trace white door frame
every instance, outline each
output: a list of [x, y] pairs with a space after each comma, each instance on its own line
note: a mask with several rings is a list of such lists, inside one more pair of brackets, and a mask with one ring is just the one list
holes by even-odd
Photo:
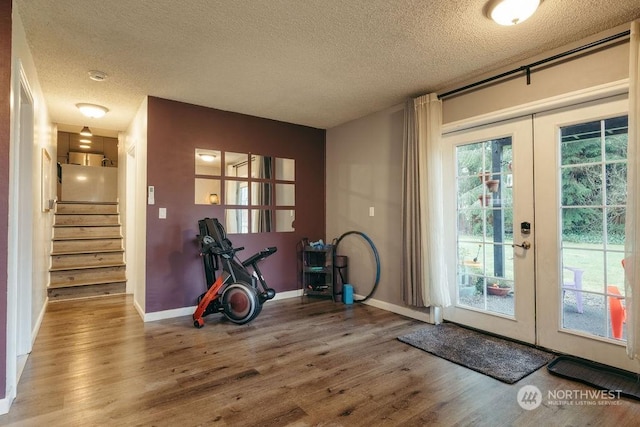
[[126, 294], [134, 294], [136, 289], [134, 285], [136, 276], [136, 235], [134, 231], [136, 228], [136, 196], [137, 192], [136, 179], [137, 174], [136, 155], [136, 145], [132, 144], [126, 151], [125, 157], [126, 161], [126, 174], [125, 179], [126, 183], [125, 190], [125, 251], [127, 271]]
[[13, 84], [14, 104], [12, 105], [13, 121], [10, 162], [8, 250], [7, 319], [6, 398], [10, 404], [16, 395], [19, 377], [26, 362], [26, 357], [32, 348], [32, 323], [33, 251], [33, 171], [34, 104], [32, 92], [21, 62], [16, 59], [15, 68], [17, 77]]
[[558, 139], [560, 127], [580, 123], [628, 114], [628, 99], [623, 96], [596, 101], [542, 114], [536, 118], [535, 132], [538, 139], [536, 153], [535, 192], [536, 206], [546, 206], [535, 219], [538, 230], [536, 248], [538, 286], [536, 295], [538, 306], [538, 334], [537, 341], [541, 346], [634, 372], [638, 371], [638, 362], [627, 358], [624, 342], [579, 332], [563, 329], [561, 324], [563, 306], [560, 285], [562, 278], [560, 254], [559, 223], [559, 206]]

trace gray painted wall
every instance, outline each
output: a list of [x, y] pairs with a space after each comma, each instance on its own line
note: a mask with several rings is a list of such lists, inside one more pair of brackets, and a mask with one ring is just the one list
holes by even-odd
[[[381, 284], [374, 298], [391, 304], [402, 305], [401, 276], [401, 221], [403, 105], [393, 107], [327, 130], [327, 239], [337, 237], [348, 230], [355, 229], [368, 234], [378, 247], [382, 265]], [[627, 78], [628, 74], [628, 41], [624, 41], [589, 55], [584, 55], [532, 73], [532, 85], [528, 86], [522, 77], [443, 101], [444, 124], [449, 123], [538, 100]], [[350, 264], [350, 280], [358, 292], [358, 286], [367, 287], [374, 276], [372, 257], [367, 247], [361, 244], [353, 249], [345, 245]], [[503, 69], [498, 72], [514, 68], [627, 29], [625, 25]], [[375, 207], [375, 217], [368, 216], [370, 206]], [[488, 76], [478, 76], [466, 84]]]

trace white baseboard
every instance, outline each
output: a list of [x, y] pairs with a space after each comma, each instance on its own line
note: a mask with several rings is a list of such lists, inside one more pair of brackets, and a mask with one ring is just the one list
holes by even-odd
[[20, 379], [26, 365], [28, 358], [29, 354], [24, 354], [26, 355], [19, 356], [17, 362], [17, 373], [16, 377], [17, 379], [16, 383], [19, 384]]
[[[191, 316], [197, 308], [197, 306], [184, 307], [176, 309], [167, 310], [149, 313], [144, 313], [140, 306], [134, 301], [134, 305], [141, 316], [144, 322], [149, 322], [185, 316]], [[283, 300], [302, 296], [302, 290], [295, 290], [291, 291], [287, 291], [276, 293], [276, 295], [272, 301]]]
[[[435, 311], [434, 308], [427, 308], [420, 310], [405, 306], [401, 306], [378, 300], [373, 299], [369, 299], [362, 304], [368, 305], [388, 311], [411, 318], [428, 323], [435, 324], [437, 319], [434, 312], [437, 312], [437, 307]], [[360, 299], [365, 296], [354, 295], [354, 299]]]
[[184, 307], [180, 308], [149, 313], [145, 313], [143, 317], [144, 322], [149, 322], [178, 317], [187, 316], [191, 316], [194, 312], [197, 306], [191, 306], [189, 307]]
[[133, 303], [134, 307], [143, 321], [144, 321], [145, 317], [145, 315], [144, 311], [137, 301], [136, 302], [135, 297]]
[[0, 415], [6, 414], [8, 413], [11, 406], [11, 404], [14, 398], [12, 397], [4, 397], [6, 398], [0, 399]]
[[303, 293], [302, 289], [297, 289], [299, 290], [287, 291], [277, 293], [273, 300], [275, 301], [280, 300], [288, 299], [298, 297], [302, 297]]
[[31, 347], [34, 344], [40, 328], [43, 321], [44, 317], [49, 301], [49, 297], [47, 296], [44, 303], [41, 311], [37, 319], [36, 320], [34, 327], [32, 331], [31, 343]]

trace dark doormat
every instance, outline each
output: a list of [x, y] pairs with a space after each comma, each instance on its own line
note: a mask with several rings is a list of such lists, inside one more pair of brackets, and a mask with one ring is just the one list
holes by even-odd
[[561, 377], [581, 382], [601, 390], [619, 391], [620, 395], [640, 400], [640, 375], [624, 370], [593, 362], [569, 356], [559, 356], [549, 364], [547, 368], [550, 373]]
[[522, 344], [461, 327], [451, 323], [444, 323], [439, 325], [427, 327], [406, 335], [398, 337], [400, 341], [455, 363], [461, 365], [509, 384], [513, 384], [546, 364], [554, 358], [553, 354]]

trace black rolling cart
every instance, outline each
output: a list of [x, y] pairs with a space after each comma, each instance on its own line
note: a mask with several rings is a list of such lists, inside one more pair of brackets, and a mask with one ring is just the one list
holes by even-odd
[[307, 239], [303, 239], [298, 245], [298, 270], [300, 287], [302, 288], [302, 297], [322, 297], [330, 298], [335, 302], [334, 279], [334, 245], [330, 244], [310, 244]]

